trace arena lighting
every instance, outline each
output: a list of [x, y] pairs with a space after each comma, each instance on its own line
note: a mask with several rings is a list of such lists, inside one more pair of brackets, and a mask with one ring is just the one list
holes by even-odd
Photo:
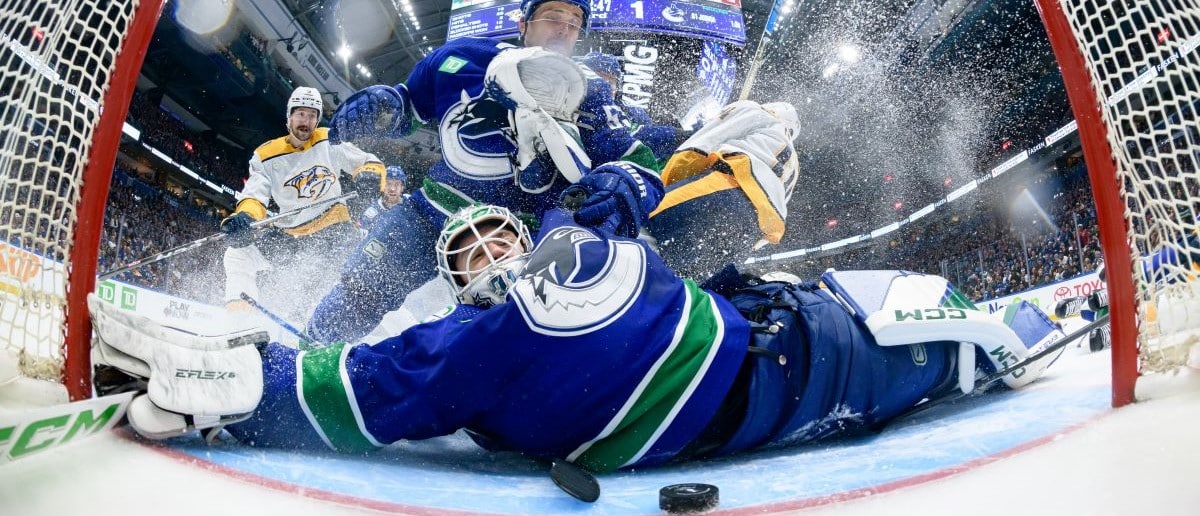
[[336, 55], [341, 58], [344, 62], [348, 62], [349, 58], [353, 55], [353, 51], [349, 45], [345, 43], [342, 43], [341, 47], [337, 50]]
[[860, 50], [857, 46], [850, 44], [845, 44], [838, 48], [837, 55], [842, 61], [848, 64], [855, 64], [859, 62], [862, 56]]

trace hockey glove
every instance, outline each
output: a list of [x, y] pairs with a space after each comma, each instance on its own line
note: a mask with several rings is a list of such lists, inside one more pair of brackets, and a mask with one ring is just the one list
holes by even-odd
[[245, 212], [236, 212], [223, 220], [220, 226], [221, 231], [226, 234], [230, 247], [239, 248], [245, 247], [254, 243], [254, 229], [252, 225], [255, 221], [251, 215]]
[[249, 417], [260, 402], [263, 390], [263, 367], [259, 347], [268, 343], [268, 333], [257, 328], [221, 335], [200, 335], [161, 325], [147, 318], [120, 309], [91, 294], [87, 298], [95, 332], [93, 355], [95, 363], [112, 366], [130, 375], [147, 380], [147, 393], [135, 398], [128, 412], [129, 422], [140, 435], [156, 439], [172, 437], [196, 429], [217, 428]]
[[412, 125], [411, 108], [406, 89], [401, 85], [397, 88], [384, 85], [375, 85], [360, 90], [349, 97], [335, 112], [330, 121], [329, 139], [332, 144], [336, 144], [366, 136], [393, 138], [400, 138], [407, 134]]
[[576, 222], [582, 225], [592, 227], [624, 237], [635, 238], [663, 197], [664, 191], [661, 180], [651, 171], [630, 162], [614, 162], [601, 166], [581, 178], [579, 182], [565, 190], [561, 200], [565, 206], [578, 205], [575, 215]]

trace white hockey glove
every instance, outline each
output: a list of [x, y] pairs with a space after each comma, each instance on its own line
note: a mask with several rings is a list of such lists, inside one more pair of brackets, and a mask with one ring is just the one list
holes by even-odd
[[261, 399], [263, 387], [262, 360], [257, 346], [268, 342], [268, 334], [258, 328], [224, 335], [204, 336], [161, 325], [150, 319], [119, 309], [92, 294], [87, 298], [94, 328], [93, 355], [95, 361], [115, 367], [129, 374], [148, 380], [147, 393], [134, 399], [128, 411], [129, 422], [139, 434], [149, 438], [162, 439], [184, 434], [190, 430], [216, 428], [245, 419], [251, 415]]
[[522, 189], [531, 193], [539, 193], [549, 188], [555, 176], [539, 177], [534, 173], [522, 173], [537, 165], [537, 157], [547, 153], [560, 174], [572, 184], [589, 171], [591, 163], [583, 149], [576, 121], [577, 111], [586, 93], [586, 80], [581, 69], [571, 59], [538, 47], [508, 49], [497, 55], [491, 62], [486, 73], [485, 86], [489, 96], [510, 110], [510, 122], [517, 151], [515, 159], [517, 183]]

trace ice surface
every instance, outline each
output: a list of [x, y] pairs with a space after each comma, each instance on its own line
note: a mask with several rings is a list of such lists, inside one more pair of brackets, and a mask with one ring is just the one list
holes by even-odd
[[601, 476], [602, 498], [592, 506], [573, 500], [553, 487], [544, 465], [513, 454], [492, 454], [480, 450], [461, 435], [419, 443], [404, 443], [367, 458], [326, 454], [314, 455], [253, 449], [230, 443], [207, 448], [196, 439], [178, 439], [165, 448], [109, 434], [0, 467], [0, 506], [5, 514], [125, 513], [170, 506], [172, 514], [355, 514], [364, 512], [657, 514], [657, 488], [677, 482], [708, 482], [721, 487], [723, 510], [776, 513], [797, 511], [846, 514], [1196, 514], [1200, 495], [1192, 486], [1200, 473], [1200, 455], [1194, 436], [1200, 424], [1200, 374], [1193, 371], [1144, 378], [1139, 391], [1142, 403], [1115, 411], [1108, 409], [1108, 352], [1090, 353], [1085, 347], [1071, 347], [1043, 379], [1027, 389], [934, 410], [886, 429], [882, 434], [817, 446], [777, 449], [699, 463]]

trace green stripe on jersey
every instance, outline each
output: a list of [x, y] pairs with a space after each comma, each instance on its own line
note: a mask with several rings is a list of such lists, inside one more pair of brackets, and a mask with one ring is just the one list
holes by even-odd
[[301, 405], [313, 426], [333, 449], [345, 452], [364, 452], [376, 449], [379, 445], [363, 428], [355, 397], [344, 367], [346, 356], [352, 346], [344, 343], [338, 343], [330, 346], [310, 351], [301, 352], [297, 358], [297, 394]]
[[422, 190], [425, 197], [440, 210], [449, 215], [474, 203], [473, 199], [427, 177], [422, 182]]
[[[634, 143], [624, 156], [621, 157], [621, 160], [632, 162], [651, 170], [660, 173], [665, 166], [667, 160], [659, 161], [650, 148], [636, 139]], [[593, 166], [599, 166], [594, 163]]]
[[942, 307], [968, 309], [978, 310], [977, 306], [959, 290], [951, 285], [950, 288], [951, 292], [944, 300], [941, 305]]
[[723, 323], [711, 297], [690, 280], [685, 280], [687, 300], [672, 343], [642, 380], [621, 409], [597, 439], [585, 445], [575, 452], [572, 460], [594, 471], [612, 471], [640, 459], [670, 424], [708, 371], [724, 333]]

